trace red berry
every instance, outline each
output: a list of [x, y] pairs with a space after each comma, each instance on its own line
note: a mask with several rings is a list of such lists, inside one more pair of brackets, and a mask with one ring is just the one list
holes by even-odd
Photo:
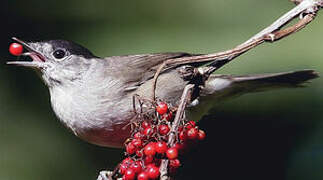
[[149, 122], [145, 121], [143, 121], [141, 125], [142, 128], [145, 129], [151, 126]]
[[142, 171], [142, 166], [140, 162], [138, 161], [137, 161], [133, 163], [128, 167], [131, 169], [136, 173], [138, 174], [139, 173]]
[[149, 177], [147, 172], [140, 172], [142, 173], [138, 174], [137, 179], [138, 180], [149, 180]]
[[122, 162], [122, 164], [128, 165], [134, 162], [130, 157], [125, 158]]
[[138, 173], [137, 180], [148, 180], [149, 178], [148, 173], [146, 172], [141, 172], [139, 175]]
[[181, 131], [183, 131], [184, 127], [183, 126], [179, 126], [178, 129], [179, 133]]
[[183, 131], [180, 131], [179, 135], [179, 139], [183, 141], [185, 141], [187, 139], [187, 135], [186, 131], [182, 130]]
[[16, 43], [12, 43], [9, 47], [9, 52], [13, 55], [18, 56], [22, 54], [23, 50], [23, 46], [20, 44]]
[[160, 115], [161, 115], [165, 114], [168, 110], [168, 107], [166, 103], [162, 102], [161, 102], [157, 105], [156, 110]]
[[119, 173], [121, 174], [125, 174], [126, 171], [128, 167], [126, 164], [120, 164], [119, 169]]
[[168, 121], [172, 120], [173, 116], [172, 112], [170, 110], [170, 112], [165, 114], [162, 116], [164, 120], [165, 119]]
[[167, 148], [167, 144], [163, 141], [160, 141], [155, 143], [155, 148], [157, 153], [162, 154], [166, 152]]
[[197, 138], [199, 139], [197, 140], [204, 140], [206, 136], [205, 132], [203, 130], [199, 130]]
[[144, 129], [143, 133], [145, 136], [149, 137], [154, 133], [154, 129], [152, 127], [148, 127]]
[[132, 154], [135, 153], [137, 148], [136, 147], [132, 142], [131, 142], [127, 144], [126, 147], [126, 151], [128, 154]]
[[183, 150], [184, 148], [184, 144], [182, 143], [176, 143], [174, 146], [179, 152]]
[[143, 156], [143, 152], [141, 150], [137, 150], [136, 153], [136, 154], [138, 157], [142, 157]]
[[152, 163], [154, 159], [154, 157], [150, 155], [149, 156], [145, 156], [144, 162], [146, 165]]
[[148, 175], [149, 178], [154, 179], [158, 178], [159, 176], [159, 168], [153, 165], [152, 165], [148, 167], [147, 166], [147, 171], [146, 171]]
[[144, 148], [144, 154], [147, 156], [154, 156], [156, 153], [155, 144], [151, 142], [152, 143], [147, 144]]
[[190, 122], [186, 123], [186, 128], [189, 129], [194, 128], [196, 126], [196, 122], [194, 121], [188, 121]]
[[141, 139], [133, 139], [131, 143], [136, 147], [138, 148], [142, 147], [143, 143]]
[[125, 172], [124, 176], [125, 180], [131, 180], [135, 179], [135, 171], [133, 169], [129, 168], [125, 171]]
[[179, 160], [177, 159], [173, 159], [171, 160], [170, 161], [170, 167], [175, 168], [177, 168], [181, 166], [181, 164]]
[[160, 135], [167, 135], [170, 130], [169, 126], [165, 124], [161, 124], [160, 126], [159, 124], [158, 130]]
[[169, 148], [166, 152], [166, 155], [168, 159], [176, 159], [178, 156], [178, 152], [177, 148], [173, 147]]
[[196, 128], [191, 128], [186, 132], [188, 133], [186, 133], [188, 138], [191, 139], [196, 139], [198, 135], [198, 129]]
[[146, 165], [146, 167], [145, 171], [147, 172], [150, 167], [152, 167], [157, 166], [153, 163], [150, 163]]

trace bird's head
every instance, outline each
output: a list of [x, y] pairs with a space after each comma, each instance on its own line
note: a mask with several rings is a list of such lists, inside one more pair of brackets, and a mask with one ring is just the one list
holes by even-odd
[[21, 55], [25, 56], [29, 56], [33, 61], [13, 61], [7, 62], [7, 64], [16, 65], [33, 68], [40, 72], [43, 79], [48, 86], [53, 86], [61, 84], [67, 84], [76, 80], [81, 79], [83, 75], [88, 69], [90, 65], [90, 59], [97, 58], [89, 50], [78, 44], [69, 41], [63, 40], [54, 40], [35, 42], [29, 42], [23, 41], [17, 38], [12, 38], [16, 41], [24, 46], [27, 51]]

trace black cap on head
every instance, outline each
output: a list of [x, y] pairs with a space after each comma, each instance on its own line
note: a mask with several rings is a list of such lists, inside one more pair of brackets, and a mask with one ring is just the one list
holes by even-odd
[[76, 43], [70, 41], [64, 40], [48, 40], [50, 41], [46, 41], [43, 43], [48, 43], [52, 45], [54, 50], [62, 48], [67, 50], [68, 51], [72, 54], [74, 55], [78, 55], [82, 56], [86, 58], [92, 58], [96, 57], [86, 48]]

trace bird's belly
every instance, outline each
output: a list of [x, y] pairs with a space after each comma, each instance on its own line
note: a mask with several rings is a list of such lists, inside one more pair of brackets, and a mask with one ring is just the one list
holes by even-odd
[[72, 130], [75, 135], [88, 142], [94, 144], [101, 146], [112, 147], [121, 147], [126, 138], [130, 136], [130, 132], [129, 123], [134, 114], [130, 109], [132, 108], [127, 101], [118, 101], [118, 103], [108, 103], [110, 102], [102, 103], [89, 99], [79, 100], [81, 99], [73, 96], [74, 95], [53, 92], [51, 94], [51, 101], [53, 109], [55, 113], [58, 118], [68, 129]]
[[[79, 113], [74, 113], [74, 110], [69, 109], [65, 109], [63, 114], [62, 111], [55, 108], [53, 109], [61, 122], [77, 136], [82, 139], [90, 143], [95, 144], [100, 146], [113, 147], [121, 147], [126, 138], [130, 136], [130, 131], [129, 124], [131, 115], [131, 111], [125, 112], [120, 112], [120, 117], [114, 117], [110, 116], [111, 113], [107, 111], [105, 115], [95, 112]], [[124, 119], [120, 119], [121, 116]]]
[[108, 116], [101, 116], [100, 114], [96, 114], [95, 112], [88, 116], [84, 115], [74, 114], [69, 116], [68, 110], [65, 110], [64, 116], [56, 112], [56, 114], [61, 121], [68, 129], [72, 130], [75, 135], [84, 140], [90, 143], [101, 146], [110, 147], [121, 147], [127, 137], [130, 137], [130, 129], [129, 127], [130, 119], [128, 115], [125, 115], [126, 119], [118, 119]]
[[111, 130], [111, 127], [107, 128], [102, 127], [100, 128], [90, 128], [82, 129], [82, 131], [74, 133], [77, 135], [77, 136], [86, 141], [92, 144], [99, 145], [99, 146], [112, 147], [119, 148], [123, 146], [123, 144], [128, 137], [130, 137], [130, 128], [129, 124], [117, 124], [119, 125], [114, 125]]

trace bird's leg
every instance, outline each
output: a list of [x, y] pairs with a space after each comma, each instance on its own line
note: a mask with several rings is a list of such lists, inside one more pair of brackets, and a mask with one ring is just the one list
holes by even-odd
[[185, 66], [181, 66], [178, 70], [178, 73], [181, 75], [184, 80], [188, 80], [188, 81], [192, 79], [199, 73], [197, 68], [194, 67], [189, 65], [183, 65]]

